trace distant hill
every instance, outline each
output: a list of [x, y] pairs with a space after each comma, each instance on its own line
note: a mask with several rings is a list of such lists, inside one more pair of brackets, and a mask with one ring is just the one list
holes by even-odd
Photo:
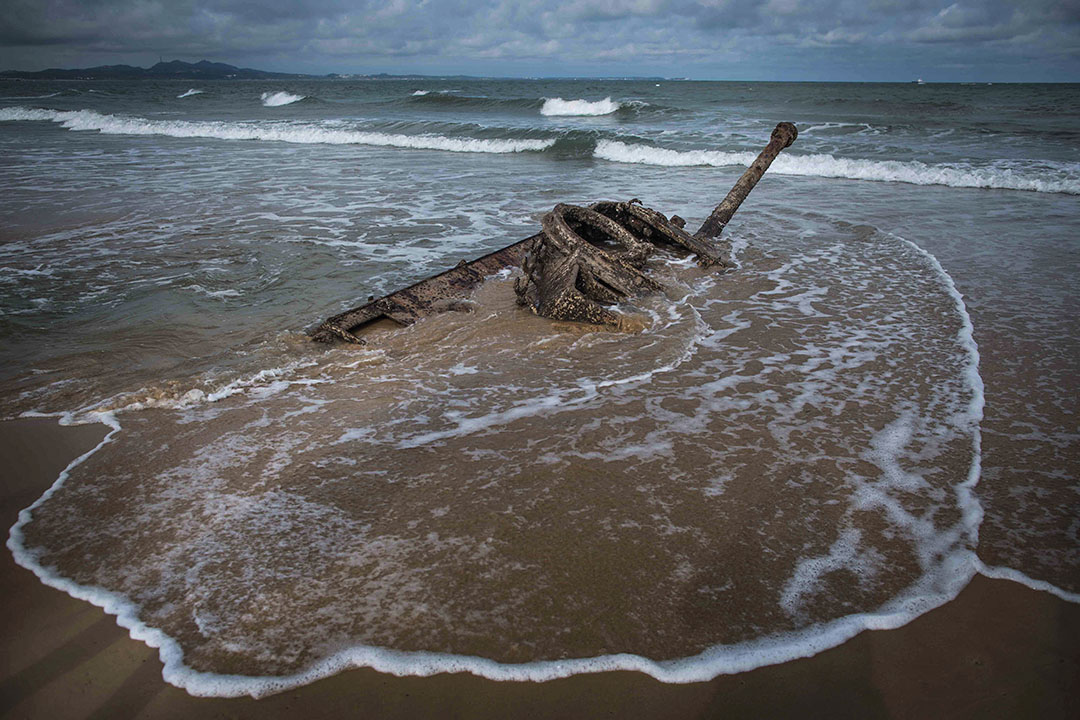
[[[40, 71], [0, 71], [0, 79], [50, 79], [73, 80], [102, 79], [174, 79], [183, 80], [325, 78], [336, 79], [414, 80], [448, 80], [499, 79], [484, 76], [407, 74], [403, 75], [382, 73], [374, 74], [344, 74], [334, 73], [319, 75], [271, 72], [203, 60], [193, 63], [175, 60], [167, 62], [160, 62], [148, 68], [125, 65], [109, 65], [78, 69], [52, 68]], [[584, 79], [651, 81], [668, 80], [662, 77], [556, 77], [547, 79], [569, 80]]]
[[195, 63], [191, 63], [176, 60], [167, 62], [160, 62], [149, 68], [144, 68], [127, 65], [110, 65], [79, 69], [66, 69], [52, 68], [36, 72], [18, 71], [0, 71], [0, 77], [26, 79], [177, 79], [194, 80], [217, 79], [266, 79], [314, 77], [309, 75], [270, 72], [248, 68], [240, 68], [228, 64], [211, 62], [204, 60]]

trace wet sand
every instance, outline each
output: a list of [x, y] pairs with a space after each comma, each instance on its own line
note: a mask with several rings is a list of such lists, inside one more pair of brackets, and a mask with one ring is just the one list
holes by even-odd
[[[976, 577], [957, 599], [897, 630], [865, 632], [839, 647], [810, 658], [690, 685], [666, 685], [642, 674], [626, 672], [585, 675], [543, 683], [498, 683], [467, 675], [441, 675], [429, 678], [398, 678], [366, 670], [352, 670], [299, 689], [259, 700], [195, 698], [163, 682], [156, 651], [133, 640], [99, 609], [41, 584], [30, 572], [16, 566], [6, 549], [0, 562], [3, 592], [0, 712], [4, 718], [145, 718], [400, 717], [641, 717], [827, 717], [831, 718], [1018, 717], [1063, 718], [1080, 717], [1080, 607], [1014, 583]], [[5, 528], [50, 485], [66, 464], [104, 437], [104, 426], [61, 427], [48, 418], [0, 422], [0, 516]]]

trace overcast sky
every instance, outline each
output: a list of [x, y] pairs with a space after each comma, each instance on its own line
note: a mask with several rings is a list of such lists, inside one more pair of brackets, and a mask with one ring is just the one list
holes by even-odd
[[556, 3], [533, 0], [438, 0], [371, 2], [364, 0], [3, 0], [0, 27], [0, 69], [31, 70], [121, 63], [148, 66], [161, 58], [193, 61], [206, 59], [262, 69], [292, 72], [467, 74], [497, 76], [604, 76], [653, 75], [707, 79], [791, 80], [976, 81], [1080, 81], [1080, 0], [765, 0], [576, 0]]

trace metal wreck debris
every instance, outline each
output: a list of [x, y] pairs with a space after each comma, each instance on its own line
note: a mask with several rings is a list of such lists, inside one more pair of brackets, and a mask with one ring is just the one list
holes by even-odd
[[610, 306], [629, 297], [662, 289], [661, 285], [644, 273], [646, 263], [656, 245], [676, 246], [694, 255], [701, 266], [727, 268], [729, 264], [712, 240], [717, 237], [778, 154], [798, 137], [795, 125], [783, 121], [773, 130], [770, 141], [693, 236], [684, 230], [685, 222], [676, 216], [670, 218], [633, 200], [628, 202], [600, 202], [587, 207], [559, 204], [542, 219], [542, 232], [469, 262], [461, 261], [456, 267], [327, 319], [310, 333], [312, 340], [322, 342], [344, 341], [363, 345], [365, 341], [356, 334], [363, 327], [385, 318], [406, 326], [427, 315], [452, 309], [487, 277], [507, 268], [521, 266], [524, 275], [514, 281], [518, 302], [544, 317], [620, 328], [621, 318]]

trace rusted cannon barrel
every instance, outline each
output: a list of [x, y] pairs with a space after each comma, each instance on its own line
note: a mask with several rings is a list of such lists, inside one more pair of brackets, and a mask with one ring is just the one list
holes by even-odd
[[795, 125], [789, 122], [780, 122], [772, 132], [770, 141], [735, 184], [721, 203], [717, 206], [695, 234], [696, 238], [714, 238], [719, 236], [736, 211], [780, 152], [792, 144], [798, 135]]

